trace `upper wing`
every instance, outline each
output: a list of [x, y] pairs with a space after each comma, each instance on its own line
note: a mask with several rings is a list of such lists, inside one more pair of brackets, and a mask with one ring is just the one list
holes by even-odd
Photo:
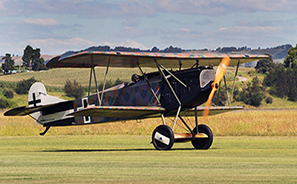
[[121, 106], [92, 106], [94, 107], [89, 107], [79, 111], [69, 114], [71, 116], [83, 116], [104, 117], [110, 117], [121, 118], [130, 119], [137, 118], [135, 119], [142, 118], [160, 116], [160, 113], [165, 112], [165, 108], [161, 107], [149, 107]]
[[[227, 112], [237, 110], [241, 110], [244, 108], [241, 106], [219, 106], [215, 107], [211, 106], [213, 107], [209, 107], [209, 116], [218, 114]], [[186, 116], [195, 116], [195, 108], [194, 108], [181, 112], [181, 115]], [[202, 116], [203, 114], [204, 109], [208, 107], [199, 107], [198, 105], [197, 110], [197, 116]]]
[[[200, 66], [206, 66], [211, 65], [218, 66], [221, 60], [225, 55], [199, 54], [195, 54], [181, 53], [177, 54], [171, 53], [160, 53], [138, 52], [111, 52], [89, 51], [81, 52], [65, 57], [61, 56], [57, 56], [48, 61], [47, 61], [46, 65], [51, 68], [64, 67], [68, 67], [89, 68], [93, 66], [107, 66], [109, 60], [109, 67], [124, 67], [129, 68], [138, 67], [137, 63], [142, 67], [149, 67], [156, 68], [156, 63], [153, 61], [157, 60], [159, 64], [169, 68], [182, 65], [182, 67], [187, 68], [192, 67], [198, 60]], [[227, 55], [230, 57], [231, 61], [229, 65], [232, 66], [237, 65], [239, 60], [240, 64], [257, 60], [263, 59], [269, 57], [266, 55]]]

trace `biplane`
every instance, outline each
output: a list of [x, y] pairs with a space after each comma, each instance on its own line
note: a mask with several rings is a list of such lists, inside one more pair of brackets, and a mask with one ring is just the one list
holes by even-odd
[[[206, 125], [202, 124], [198, 124], [198, 116], [202, 116], [213, 115], [229, 111], [244, 109], [239, 106], [210, 107], [211, 101], [215, 92], [219, 88], [219, 84], [223, 77], [228, 66], [237, 66], [236, 73], [240, 64], [266, 58], [269, 56], [263, 55], [212, 55], [160, 53], [107, 52], [95, 51], [90, 52], [86, 51], [66, 56], [61, 55], [57, 56], [45, 62], [48, 68], [90, 68], [90, 74], [88, 95], [71, 101], [67, 101], [47, 94], [45, 86], [39, 82], [33, 84], [29, 90], [28, 101], [28, 106], [19, 107], [5, 112], [4, 116], [20, 116], [29, 115], [38, 123], [42, 125], [47, 129], [39, 135], [43, 135], [48, 131], [50, 127], [65, 126], [72, 126], [131, 120], [139, 120], [147, 118], [160, 118], [162, 124], [156, 127], [152, 134], [152, 143], [157, 150], [170, 150], [175, 142], [183, 142], [190, 141], [195, 149], [207, 149], [212, 145], [213, 139], [213, 134], [210, 128]], [[141, 75], [132, 75], [132, 81], [117, 85], [109, 89], [105, 89], [108, 71], [110, 67], [139, 68]], [[104, 80], [102, 90], [98, 89], [94, 67], [105, 67], [106, 71], [104, 75]], [[173, 133], [178, 119], [188, 131], [188, 133]], [[195, 116], [195, 126], [191, 128], [188, 123], [184, 120], [184, 116]], [[155, 68], [156, 72], [145, 73], [142, 69], [146, 67]], [[96, 87], [96, 92], [91, 94], [92, 77]], [[165, 117], [171, 117], [173, 120], [170, 126], [167, 123]], [[199, 106], [207, 101], [205, 108]], [[218, 66], [216, 73], [213, 67]]]

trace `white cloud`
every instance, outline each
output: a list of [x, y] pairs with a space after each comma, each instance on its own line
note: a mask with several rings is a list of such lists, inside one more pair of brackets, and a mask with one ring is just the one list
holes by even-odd
[[258, 25], [252, 26], [243, 26], [239, 26], [223, 27], [212, 33], [214, 36], [215, 40], [217, 44], [222, 43], [221, 45], [226, 46], [248, 46], [254, 48], [256, 48], [260, 46], [262, 47], [274, 45], [282, 44], [285, 43], [283, 42], [290, 43], [285, 41], [286, 39], [282, 36], [284, 31], [284, 28], [280, 26], [262, 26]]
[[40, 25], [44, 26], [53, 25], [59, 25], [61, 24], [57, 21], [53, 19], [49, 18], [30, 18], [26, 19], [23, 19], [24, 22], [30, 24]]
[[259, 11], [278, 12], [289, 13], [287, 12], [296, 13], [297, 1], [293, 0], [248, 0], [250, 1], [242, 0], [160, 0], [150, 1], [136, 0], [114, 1], [82, 1], [78, 0], [72, 1], [68, 0], [64, 1], [52, 0], [45, 1], [35, 0], [26, 1], [20, 0], [12, 1], [2, 0], [0, 3], [0, 16], [25, 16], [30, 15], [30, 16], [42, 13], [51, 14], [56, 14], [79, 15], [80, 17], [97, 18], [105, 18], [116, 17], [120, 18], [135, 17], [150, 17], [160, 13], [177, 13], [184, 14], [207, 15], [213, 16], [239, 12], [252, 12]]
[[91, 41], [83, 39], [83, 38], [76, 37], [74, 38], [61, 40], [57, 39], [50, 38], [48, 39], [33, 39], [29, 40], [29, 45], [30, 45], [37, 48], [41, 48], [42, 55], [43, 54], [60, 54], [65, 52], [71, 50], [75, 51], [84, 49], [88, 47], [96, 45], [95, 44], [95, 43]]
[[148, 48], [141, 44], [133, 40], [127, 39], [129, 40], [127, 40], [123, 42], [117, 43], [102, 42], [100, 42], [105, 44], [103, 45], [108, 45], [112, 47], [121, 46], [129, 47], [133, 48], [137, 48], [145, 50], [148, 49]]
[[294, 0], [248, 0], [250, 1], [242, 0], [235, 0], [237, 1], [232, 0], [228, 0], [224, 3], [232, 10], [238, 9], [236, 10], [239, 11], [244, 11], [248, 12], [259, 11], [263, 11], [282, 12], [293, 12], [296, 10], [297, 2]]
[[293, 0], [247, 0], [249, 1], [243, 0], [179, 0], [181, 1], [173, 0], [156, 0], [155, 5], [160, 11], [170, 13], [192, 14], [201, 15], [207, 15], [214, 16], [221, 15], [238, 12], [254, 12], [258, 11], [277, 12], [285, 12], [283, 13], [293, 12], [295, 13], [297, 6], [297, 1]]
[[118, 37], [121, 37], [132, 38], [144, 36], [145, 32], [144, 34], [144, 31], [141, 30], [134, 27], [124, 26], [122, 29], [121, 28], [117, 34]]
[[216, 0], [183, 0], [179, 1], [171, 0], [157, 0], [159, 1], [155, 1], [155, 6], [160, 10], [165, 12], [174, 13], [188, 14], [209, 15], [218, 15], [222, 14], [229, 13], [226, 8], [224, 3], [221, 2]]
[[3, 1], [0, 1], [0, 10], [4, 8]]
[[283, 30], [283, 28], [279, 26], [232, 26], [234, 27], [226, 28], [220, 28], [219, 31], [221, 32], [230, 33], [232, 35], [236, 33], [237, 34], [258, 34], [256, 33], [265, 34], [276, 34]]
[[225, 31], [229, 29], [227, 28], [223, 27], [218, 30], [220, 31]]
[[141, 44], [133, 40], [129, 40], [129, 39], [123, 42], [116, 43], [112, 43], [104, 41], [95, 42], [84, 39], [82, 38], [76, 37], [74, 38], [62, 40], [56, 39], [35, 39], [29, 40], [29, 45], [30, 45], [35, 48], [41, 48], [41, 53], [44, 54], [61, 54], [67, 51], [78, 51], [83, 50], [92, 46], [105, 45], [107, 45], [111, 47], [122, 46], [136, 48], [144, 49], [148, 49], [148, 48]]
[[192, 32], [190, 30], [185, 28], [181, 28], [181, 31], [185, 32], [189, 32], [187, 33]]

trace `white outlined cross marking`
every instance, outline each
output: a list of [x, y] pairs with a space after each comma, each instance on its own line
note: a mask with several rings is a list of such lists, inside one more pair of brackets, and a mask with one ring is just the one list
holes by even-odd
[[[85, 108], [95, 106], [95, 104], [89, 105], [88, 101], [88, 97], [84, 97], [86, 98], [81, 98], [82, 106], [77, 108], [77, 112], [78, 111], [85, 109]], [[83, 122], [84, 124], [91, 123], [91, 119], [90, 116], [83, 116]]]

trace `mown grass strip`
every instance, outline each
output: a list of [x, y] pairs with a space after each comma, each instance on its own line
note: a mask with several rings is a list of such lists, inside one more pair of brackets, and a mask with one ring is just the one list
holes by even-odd
[[194, 150], [190, 143], [176, 143], [171, 151], [156, 151], [150, 143], [150, 136], [134, 135], [112, 135], [82, 136], [63, 136], [25, 137], [21, 136], [7, 137], [0, 137], [0, 183], [116, 183], [219, 183], [297, 183], [297, 160], [296, 137], [279, 136], [261, 137], [215, 137], [213, 146], [207, 151]]

